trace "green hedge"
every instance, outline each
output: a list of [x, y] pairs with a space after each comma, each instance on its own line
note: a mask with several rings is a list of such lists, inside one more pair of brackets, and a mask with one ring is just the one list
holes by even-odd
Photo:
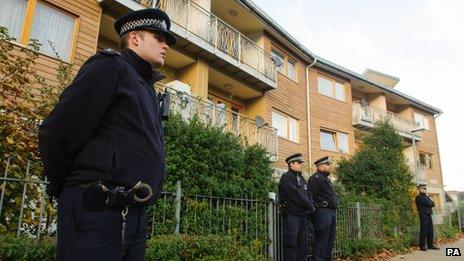
[[210, 195], [220, 197], [245, 197], [265, 200], [269, 191], [274, 191], [275, 183], [272, 178], [272, 171], [269, 158], [264, 149], [258, 146], [243, 147], [239, 138], [230, 133], [224, 133], [221, 128], [203, 124], [196, 116], [188, 122], [183, 121], [179, 114], [171, 114], [167, 125], [166, 136], [166, 158], [168, 170], [167, 180], [163, 188], [164, 191], [175, 191], [176, 180], [181, 180], [183, 193], [192, 194]]
[[[206, 236], [194, 236], [182, 235], [178, 236], [172, 235], [166, 235], [164, 236], [157, 236], [147, 241], [146, 260], [264, 260], [264, 256], [260, 252], [262, 248], [259, 242], [252, 241], [249, 245], [244, 245], [237, 243], [233, 237], [212, 235]], [[34, 239], [24, 238], [17, 238], [11, 235], [0, 238], [0, 260], [53, 260], [56, 249], [54, 238], [43, 238], [39, 241]]]

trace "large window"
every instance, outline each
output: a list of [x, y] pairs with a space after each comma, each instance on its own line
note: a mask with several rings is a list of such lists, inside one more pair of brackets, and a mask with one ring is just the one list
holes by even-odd
[[21, 36], [21, 33], [23, 29], [23, 23], [25, 15], [27, 3], [27, 0], [1, 0], [0, 17], [0, 26], [6, 26], [8, 30], [10, 37], [12, 37], [19, 41]]
[[323, 95], [328, 96], [341, 101], [345, 101], [345, 88], [344, 84], [334, 80], [322, 76], [318, 76], [318, 92]]
[[287, 56], [282, 54], [281, 52], [274, 49], [271, 50], [271, 54], [272, 60], [273, 58], [276, 63], [277, 67], [277, 71], [285, 75], [289, 78], [295, 81], [297, 80], [296, 75], [296, 61], [291, 58]]
[[430, 130], [430, 127], [428, 118], [426, 116], [419, 113], [414, 113], [414, 120], [418, 125], [419, 123], [420, 128], [423, 128], [427, 130]]
[[76, 17], [58, 9], [48, 4], [35, 0], [0, 0], [2, 4], [2, 8], [0, 8], [0, 25], [7, 26], [10, 36], [16, 38], [16, 41], [24, 45], [28, 45], [30, 39], [37, 39], [41, 45], [39, 51], [51, 56], [56, 57], [56, 53], [64, 61], [72, 61], [72, 51], [74, 40], [74, 34], [77, 24]]
[[277, 129], [278, 136], [289, 140], [295, 142], [299, 142], [298, 120], [294, 118], [280, 113], [274, 112], [272, 112], [272, 126]]
[[336, 152], [349, 153], [349, 141], [348, 134], [341, 132], [337, 132], [325, 130], [321, 130], [320, 133], [320, 143], [321, 149], [328, 150]]

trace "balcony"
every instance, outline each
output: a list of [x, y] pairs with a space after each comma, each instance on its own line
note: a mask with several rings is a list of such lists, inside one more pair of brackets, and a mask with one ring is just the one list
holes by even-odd
[[267, 151], [271, 161], [277, 161], [278, 151], [278, 143], [277, 130], [269, 126], [257, 127], [253, 119], [241, 114], [237, 113], [226, 108], [200, 99], [192, 96], [184, 92], [180, 92], [162, 84], [156, 84], [156, 90], [161, 91], [167, 90], [171, 95], [170, 111], [179, 113], [185, 121], [188, 121], [196, 115], [201, 122], [220, 128], [225, 132], [229, 132], [239, 137], [243, 145], [252, 145], [257, 144], [263, 147]]
[[[352, 115], [353, 125], [360, 129], [370, 129], [374, 127], [376, 122], [383, 120], [388, 120], [394, 127], [400, 135], [409, 140], [411, 140], [412, 135], [410, 131], [420, 128], [419, 124], [416, 123], [411, 120], [406, 119], [392, 112], [369, 106], [363, 104], [359, 102], [354, 102], [352, 106]], [[422, 136], [420, 132], [415, 132], [414, 135], [416, 141], [422, 141]]]
[[182, 38], [190, 42], [185, 44], [181, 43], [183, 51], [201, 55], [210, 61], [212, 65], [263, 91], [271, 90], [276, 88], [276, 66], [269, 53], [265, 52], [263, 48], [256, 44], [251, 40], [215, 15], [189, 0], [159, 0], [156, 6], [168, 14], [172, 22], [171, 30]]

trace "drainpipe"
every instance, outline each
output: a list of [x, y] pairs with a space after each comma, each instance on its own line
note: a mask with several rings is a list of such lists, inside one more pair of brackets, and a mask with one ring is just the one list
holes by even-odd
[[[444, 186], [443, 175], [441, 159], [440, 147], [437, 145], [437, 149], [438, 155], [437, 155], [440, 167], [439, 170], [440, 170], [441, 188], [442, 188], [441, 191], [442, 199], [441, 197], [442, 209], [442, 213], [444, 213], [445, 204], [446, 202]], [[437, 128], [436, 119], [444, 112], [440, 112], [432, 118], [434, 118], [435, 133], [435, 137], [437, 144], [438, 145], [438, 130]]]
[[309, 72], [309, 68], [310, 68], [316, 64], [318, 60], [315, 56], [313, 62], [306, 67], [306, 85], [307, 105], [307, 118], [308, 138], [308, 157], [309, 159], [308, 166], [311, 166], [312, 162], [312, 157], [311, 152], [312, 154], [311, 145], [311, 125], [310, 120], [311, 122], [310, 111], [310, 85]]

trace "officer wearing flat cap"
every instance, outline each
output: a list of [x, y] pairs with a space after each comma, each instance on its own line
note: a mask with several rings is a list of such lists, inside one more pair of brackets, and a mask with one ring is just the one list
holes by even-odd
[[[417, 187], [420, 193], [416, 196], [415, 201], [419, 215], [420, 222], [420, 226], [419, 245], [421, 251], [427, 251], [427, 249], [440, 249], [433, 244], [434, 238], [433, 226], [432, 217], [433, 212], [432, 209], [435, 205], [433, 201], [427, 196], [427, 190], [425, 184], [419, 184]], [[425, 246], [427, 241], [427, 247]]]
[[164, 140], [161, 118], [161, 100], [153, 89], [154, 83], [164, 78], [155, 68], [164, 65], [168, 48], [177, 41], [170, 31], [170, 19], [163, 11], [156, 9], [145, 9], [126, 14], [116, 21], [114, 27], [120, 37], [121, 53], [109, 50], [102, 51], [89, 58], [84, 64], [71, 84], [63, 91], [57, 104], [51, 113], [41, 126], [39, 132], [40, 149], [46, 175], [50, 183], [47, 188], [48, 195], [58, 199], [58, 217], [57, 260], [144, 260], [147, 222], [145, 215], [145, 206], [154, 204], [161, 191], [161, 187], [166, 175]]
[[332, 252], [334, 244], [336, 228], [336, 210], [338, 206], [338, 199], [329, 177], [331, 170], [331, 161], [327, 155], [315, 161], [314, 163], [318, 171], [312, 175], [308, 180], [308, 185], [313, 197], [314, 203], [316, 210], [312, 217], [314, 229], [313, 253], [313, 260], [317, 261], [328, 260], [332, 260]]
[[308, 236], [308, 222], [307, 215], [315, 210], [312, 201], [312, 196], [309, 191], [306, 180], [302, 176], [301, 168], [304, 161], [301, 154], [297, 153], [286, 158], [286, 162], [288, 165], [288, 172], [284, 173], [281, 178], [279, 184], [279, 194], [280, 200], [284, 213], [283, 234], [284, 232], [283, 240], [284, 248], [283, 250], [284, 260], [307, 260]]

